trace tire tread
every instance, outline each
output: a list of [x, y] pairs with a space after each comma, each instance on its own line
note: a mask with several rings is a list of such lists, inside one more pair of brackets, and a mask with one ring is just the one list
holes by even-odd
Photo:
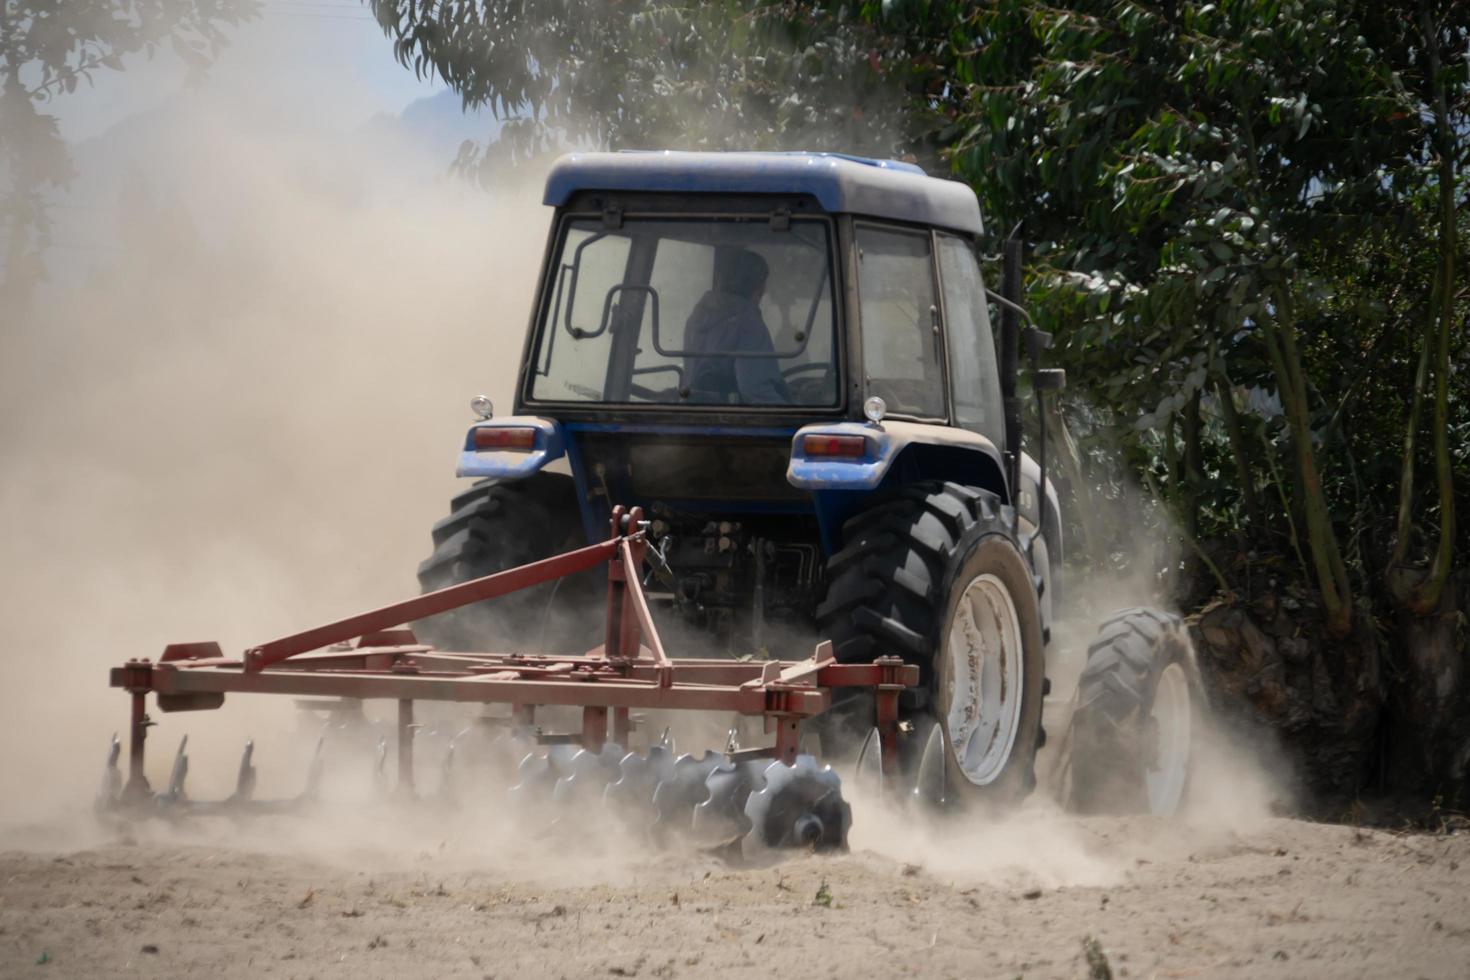
[[1082, 812], [1134, 811], [1145, 800], [1142, 784], [1144, 757], [1148, 750], [1143, 723], [1148, 714], [1157, 675], [1188, 646], [1180, 617], [1153, 608], [1135, 607], [1116, 611], [1103, 622], [1089, 648], [1086, 664], [1079, 678], [1073, 719], [1071, 807]]

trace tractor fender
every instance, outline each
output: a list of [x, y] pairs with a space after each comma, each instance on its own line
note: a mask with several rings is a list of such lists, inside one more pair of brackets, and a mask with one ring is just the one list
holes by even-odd
[[[872, 491], [896, 478], [906, 483], [919, 479], [940, 479], [986, 487], [1009, 503], [1009, 495], [1004, 483], [1001, 453], [989, 438], [967, 430], [925, 423], [886, 420], [878, 424], [847, 422], [808, 425], [795, 432], [787, 479], [794, 487], [816, 492], [829, 490]], [[860, 456], [809, 455], [806, 441], [809, 436], [863, 437], [864, 449]], [[942, 467], [946, 472], [924, 472]]]
[[[566, 451], [565, 440], [561, 425], [555, 421], [533, 416], [507, 416], [478, 423], [469, 429], [459, 456], [456, 475], [460, 477], [489, 478], [513, 480], [526, 478], [539, 471], [547, 464], [564, 456]], [[497, 430], [532, 430], [532, 444], [525, 448], [480, 448], [477, 441], [478, 431]]]
[[[1002, 453], [988, 437], [965, 429], [922, 423], [886, 420], [878, 424], [849, 422], [806, 425], [795, 433], [787, 475], [788, 483], [812, 492], [824, 545], [830, 554], [841, 546], [841, 524], [862, 507], [865, 496], [880, 489], [923, 480], [945, 480], [991, 490], [1005, 503], [1017, 506], [1024, 530], [1033, 533], [1038, 523], [1040, 467], [1032, 457], [1022, 454], [1020, 499], [1015, 500], [1006, 485]], [[1048, 478], [1045, 492], [1046, 532], [1039, 558], [1040, 573], [1051, 587], [1052, 569], [1063, 557], [1059, 503], [1054, 484]], [[863, 452], [856, 456], [813, 455], [807, 452], [806, 436], [861, 436], [864, 440]]]
[[[915, 422], [885, 421], [879, 424], [849, 422], [807, 425], [795, 432], [787, 479], [796, 488], [811, 490], [873, 491], [882, 486], [897, 462], [901, 472], [905, 458], [912, 459], [915, 469], [925, 471], [898, 477], [905, 483], [915, 479], [942, 479], [990, 489], [1005, 502], [1018, 506], [1021, 516], [1034, 527], [1038, 522], [1037, 504], [1040, 469], [1036, 460], [1022, 452], [1020, 500], [1014, 500], [1005, 483], [1002, 453], [988, 437], [965, 429]], [[805, 437], [809, 435], [860, 436], [865, 439], [864, 453], [857, 457], [812, 456], [806, 452]], [[1054, 482], [1046, 480], [1047, 525], [1053, 559], [1061, 556], [1060, 537], [1051, 533], [1060, 529], [1060, 511]]]
[[[1034, 527], [1038, 522], [1037, 499], [1037, 488], [1041, 477], [1039, 463], [1029, 455], [1023, 452], [1022, 457], [1019, 510], [1023, 518]], [[1059, 563], [1063, 557], [1059, 503], [1055, 483], [1048, 477], [1046, 484], [1046, 535], [1051, 560]]]

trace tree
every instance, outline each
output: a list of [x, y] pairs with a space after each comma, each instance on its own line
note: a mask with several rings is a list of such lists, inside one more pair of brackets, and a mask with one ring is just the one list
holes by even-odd
[[531, 155], [558, 146], [697, 149], [806, 147], [887, 154], [895, 150], [906, 109], [901, 90], [872, 69], [885, 53], [872, 47], [882, 36], [849, 11], [811, 3], [668, 0], [649, 4], [611, 3], [600, 0], [447, 0], [428, 5], [411, 0], [367, 0], [401, 62], [421, 77], [434, 77], [453, 87], [467, 108], [486, 108], [507, 124], [487, 151], [468, 156], [469, 165]]
[[[1326, 405], [1312, 383], [1310, 324], [1333, 285], [1304, 264], [1306, 253], [1349, 243], [1402, 213], [1406, 171], [1422, 138], [1415, 125], [1415, 102], [1385, 52], [1367, 42], [1349, 6], [1324, 0], [1214, 4], [1073, 3], [1058, 5], [1004, 0], [977, 6], [928, 45], [934, 57], [920, 69], [965, 83], [951, 86], [940, 108], [955, 139], [947, 151], [957, 173], [972, 182], [1002, 222], [1025, 220], [1028, 237], [1038, 241], [1032, 297], [1064, 331], [1077, 372], [1101, 381], [1116, 404], [1133, 403], [1144, 427], [1191, 420], [1200, 393], [1214, 389], [1229, 424], [1235, 384], [1268, 384], [1281, 402], [1294, 511], [1303, 523], [1306, 556], [1334, 634], [1351, 628], [1354, 590], [1339, 540], [1349, 529], [1335, 523], [1319, 443]], [[1243, 481], [1252, 468], [1246, 440], [1233, 436], [1231, 450]], [[1166, 384], [1140, 383], [1140, 368]]]
[[[1417, 92], [1419, 115], [1424, 125], [1424, 184], [1433, 191], [1435, 223], [1436, 271], [1424, 318], [1425, 324], [1404, 441], [1394, 545], [1387, 576], [1396, 599], [1406, 608], [1422, 616], [1436, 611], [1452, 570], [1455, 535], [1455, 500], [1449, 444], [1450, 338], [1465, 294], [1456, 295], [1455, 269], [1461, 246], [1458, 226], [1464, 211], [1460, 183], [1470, 146], [1464, 135], [1470, 130], [1470, 79], [1465, 52], [1470, 43], [1470, 19], [1423, 0], [1398, 25], [1411, 24], [1402, 43], [1408, 75]], [[1415, 451], [1421, 412], [1432, 373], [1434, 406], [1432, 429], [1439, 516], [1437, 541], [1423, 574], [1404, 574], [1413, 532]], [[1445, 63], [1446, 52], [1459, 52], [1459, 60]]]

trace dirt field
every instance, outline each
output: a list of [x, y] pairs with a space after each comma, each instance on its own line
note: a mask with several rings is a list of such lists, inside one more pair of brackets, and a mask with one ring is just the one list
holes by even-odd
[[345, 839], [284, 820], [274, 828], [160, 831], [60, 850], [43, 846], [54, 828], [12, 832], [0, 862], [0, 976], [317, 977], [681, 977], [718, 975], [1087, 977], [1104, 975], [1083, 950], [1094, 936], [1115, 977], [1466, 977], [1470, 966], [1470, 835], [1408, 836], [1286, 820], [1264, 820], [1245, 833], [1136, 819], [1075, 820], [1034, 807], [999, 826], [909, 834], [886, 820], [854, 828], [855, 850], [841, 857], [802, 856], [769, 868], [734, 868], [707, 854], [609, 856], [551, 840], [528, 845], [496, 830], [445, 837], [425, 817], [419, 831], [400, 824], [371, 844], [361, 826]]
[[[797, 857], [770, 868], [735, 868], [705, 853], [654, 854], [613, 837], [590, 816], [582, 847], [541, 827], [508, 827], [492, 805], [451, 815], [359, 809], [255, 825], [99, 830], [88, 815], [107, 737], [127, 721], [126, 698], [106, 687], [107, 669], [176, 641], [218, 639], [228, 651], [417, 593], [413, 571], [454, 492], [453, 463], [476, 391], [507, 407], [547, 220], [539, 174], [524, 172], [483, 198], [417, 179], [391, 157], [304, 128], [277, 132], [277, 101], [245, 114], [228, 103], [180, 108], [137, 136], [140, 165], [121, 169], [112, 142], [92, 148], [102, 170], [157, 175], [160, 201], [105, 216], [126, 229], [127, 249], [98, 250], [25, 318], [0, 308], [0, 457], [0, 619], [6, 635], [0, 714], [0, 977], [686, 977], [714, 975], [1072, 977], [1470, 977], [1470, 836], [1404, 836], [1267, 818], [1257, 786], [1222, 767], [1216, 794], [1191, 823], [1067, 819], [1036, 803], [1000, 824], [932, 827], [854, 802], [853, 852], [836, 858]], [[202, 799], [230, 792], [243, 738], [256, 737], [264, 779], [300, 777], [284, 735], [294, 725], [291, 707], [232, 700], [227, 711], [161, 719], [149, 773], [160, 788], [181, 733], [198, 749], [190, 786]]]

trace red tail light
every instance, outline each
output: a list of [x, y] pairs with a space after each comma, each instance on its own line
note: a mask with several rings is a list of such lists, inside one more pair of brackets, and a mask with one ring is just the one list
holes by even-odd
[[536, 429], [527, 427], [479, 427], [474, 429], [473, 441], [476, 450], [529, 450], [534, 448]]
[[809, 457], [860, 457], [864, 455], [867, 441], [861, 436], [825, 435], [806, 435], [803, 439], [803, 451]]

